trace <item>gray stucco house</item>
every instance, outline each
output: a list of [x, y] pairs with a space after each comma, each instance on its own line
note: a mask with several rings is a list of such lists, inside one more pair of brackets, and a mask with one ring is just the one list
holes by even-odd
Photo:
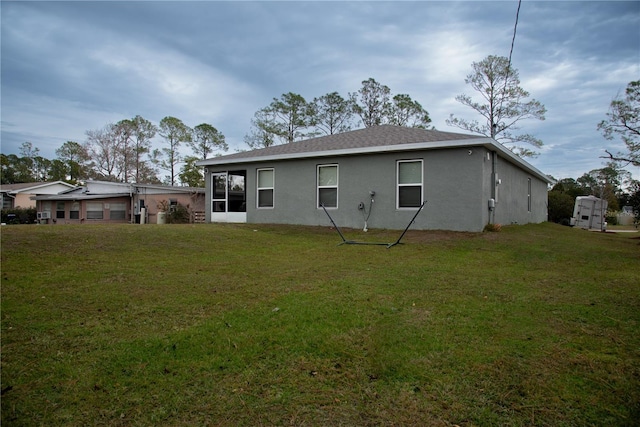
[[197, 163], [205, 169], [206, 222], [277, 223], [307, 225], [330, 225], [322, 204], [340, 227], [363, 228], [366, 219], [369, 228], [404, 229], [423, 202], [427, 202], [411, 229], [434, 229], [479, 232], [488, 224], [539, 223], [547, 220], [547, 187], [552, 181], [540, 171], [491, 138], [462, 134], [387, 125], [381, 125], [302, 141], [202, 160]]

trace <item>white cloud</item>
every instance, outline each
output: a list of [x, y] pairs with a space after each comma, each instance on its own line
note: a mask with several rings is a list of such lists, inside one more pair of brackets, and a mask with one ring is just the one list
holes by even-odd
[[[212, 67], [183, 54], [166, 49], [151, 48], [131, 43], [125, 44], [109, 44], [95, 51], [91, 57], [94, 61], [115, 71], [123, 78], [137, 82], [145, 87], [144, 91], [156, 101], [164, 104], [168, 115], [192, 117], [209, 122], [228, 118], [229, 106], [234, 106], [234, 113], [251, 104], [250, 99], [254, 90], [250, 85]], [[200, 123], [192, 123], [191, 127]]]
[[[67, 140], [83, 139], [85, 131], [138, 114], [155, 122], [170, 114], [193, 126], [207, 121], [223, 132], [231, 145], [241, 149], [253, 114], [285, 92], [301, 93], [307, 100], [336, 90], [344, 96], [359, 89], [362, 81], [371, 77], [390, 87], [393, 93], [407, 93], [428, 110], [438, 130], [461, 131], [444, 124], [450, 113], [469, 119], [478, 118], [472, 110], [455, 101], [455, 95], [474, 92], [463, 81], [472, 70], [471, 64], [491, 54], [508, 56], [516, 10], [516, 2], [18, 2], [4, 2], [2, 8], [2, 125], [3, 153], [9, 141], [59, 146]], [[513, 58], [524, 88], [548, 108], [547, 121], [523, 121], [522, 131], [536, 134], [547, 144], [534, 164], [543, 171], [558, 176], [581, 167], [579, 175], [601, 165], [600, 151], [609, 144], [594, 128], [605, 115], [612, 98], [640, 75], [640, 37], [635, 37], [640, 19], [638, 2], [551, 2], [523, 1]]]

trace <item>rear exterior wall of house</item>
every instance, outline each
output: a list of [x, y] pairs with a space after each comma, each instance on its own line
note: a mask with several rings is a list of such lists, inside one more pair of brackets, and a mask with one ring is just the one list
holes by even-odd
[[[495, 163], [501, 183], [497, 187], [498, 198], [494, 217], [490, 215], [489, 200], [492, 196], [493, 166], [492, 157], [484, 147], [472, 147], [362, 155], [329, 157], [209, 166], [206, 182], [207, 206], [207, 221], [211, 221], [211, 173], [239, 170], [246, 175], [246, 220], [250, 223], [276, 223], [310, 225], [330, 225], [327, 215], [318, 205], [319, 184], [318, 175], [321, 167], [330, 166], [337, 175], [337, 183], [333, 185], [338, 205], [327, 209], [338, 226], [348, 228], [363, 228], [365, 218], [368, 214], [368, 228], [404, 229], [416, 212], [416, 208], [404, 208], [398, 205], [401, 184], [398, 177], [399, 164], [407, 162], [419, 165], [420, 171], [417, 184], [421, 193], [421, 200], [427, 202], [411, 227], [415, 229], [440, 229], [458, 231], [481, 231], [488, 222], [514, 223], [541, 222], [546, 220], [546, 183], [503, 159], [498, 159]], [[258, 191], [257, 177], [259, 170], [271, 170], [273, 177], [273, 206], [257, 207]], [[370, 190], [376, 192], [371, 204]], [[357, 209], [361, 202], [366, 209]]]

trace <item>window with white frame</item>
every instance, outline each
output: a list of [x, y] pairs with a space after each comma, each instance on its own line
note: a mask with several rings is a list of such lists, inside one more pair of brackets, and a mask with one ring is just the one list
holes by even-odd
[[397, 162], [397, 206], [399, 209], [404, 208], [416, 208], [421, 206], [423, 194], [423, 160], [403, 160]]
[[335, 164], [331, 165], [317, 165], [317, 207], [336, 208], [338, 207], [338, 165]]
[[48, 213], [48, 217], [51, 218], [51, 211], [52, 207], [51, 206], [51, 202], [43, 202], [42, 205], [42, 211]]
[[86, 214], [88, 220], [99, 220], [103, 219], [103, 206], [102, 202], [87, 202], [86, 207]]
[[59, 219], [64, 219], [65, 217], [65, 202], [63, 201], [60, 201], [56, 202], [56, 218]]
[[73, 202], [69, 213], [70, 214], [69, 217], [71, 219], [79, 219], [80, 217], [79, 213], [80, 207], [79, 202]]
[[275, 173], [273, 168], [266, 169], [257, 169], [257, 208], [274, 208], [274, 195]]

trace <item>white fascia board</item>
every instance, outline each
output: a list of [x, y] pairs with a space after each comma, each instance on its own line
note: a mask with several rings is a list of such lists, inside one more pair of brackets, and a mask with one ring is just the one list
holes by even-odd
[[341, 156], [407, 151], [428, 150], [451, 148], [463, 148], [483, 146], [489, 150], [498, 152], [509, 161], [518, 165], [544, 181], [551, 183], [550, 179], [540, 171], [516, 155], [501, 144], [490, 138], [484, 137], [477, 138], [434, 142], [422, 142], [414, 143], [344, 149], [282, 154], [266, 156], [244, 157], [225, 160], [223, 157], [207, 159], [196, 162], [196, 166], [209, 166], [276, 161]]
[[24, 193], [28, 193], [34, 190], [40, 189], [42, 188], [51, 187], [55, 185], [61, 185], [69, 187], [70, 189], [75, 188], [72, 184], [67, 183], [63, 181], [56, 181], [54, 182], [45, 182], [41, 184], [34, 185], [34, 186], [11, 191], [12, 194]]
[[293, 153], [264, 156], [246, 157], [230, 159], [226, 160], [222, 157], [207, 159], [196, 162], [196, 166], [207, 166], [246, 163], [265, 162], [279, 160], [286, 160], [322, 157], [342, 156], [364, 154], [371, 154], [388, 152], [411, 151], [428, 149], [449, 148], [475, 146], [486, 143], [487, 138], [480, 138], [476, 139], [472, 139], [452, 141], [432, 142], [424, 142], [405, 144], [399, 144], [380, 146], [343, 149], [314, 151], [299, 153]]
[[130, 197], [130, 193], [122, 193], [100, 194], [69, 194], [46, 195], [36, 196], [29, 198], [33, 200], [46, 201], [72, 201], [89, 200], [108, 199], [124, 197]]

